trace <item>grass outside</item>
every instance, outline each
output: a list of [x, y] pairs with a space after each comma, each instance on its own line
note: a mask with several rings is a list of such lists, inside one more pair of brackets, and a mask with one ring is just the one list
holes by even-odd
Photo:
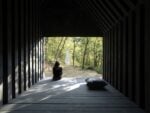
[[[78, 67], [68, 66], [62, 66], [63, 70], [63, 74], [62, 77], [102, 77], [102, 74], [99, 74], [95, 71], [87, 69], [83, 70], [82, 69]], [[48, 66], [50, 67], [46, 66], [48, 67], [45, 69], [45, 77], [52, 77], [53, 76], [52, 71], [52, 66]]]

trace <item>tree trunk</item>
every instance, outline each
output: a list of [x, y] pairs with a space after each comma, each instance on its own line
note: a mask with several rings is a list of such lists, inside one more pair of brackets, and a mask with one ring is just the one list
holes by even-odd
[[84, 69], [85, 63], [85, 57], [87, 52], [87, 48], [89, 41], [89, 39], [87, 38], [84, 51], [83, 57], [82, 68], [83, 69]]
[[67, 38], [68, 37], [65, 37], [61, 48], [58, 55], [60, 57], [63, 49], [65, 45]]
[[93, 63], [95, 68], [96, 64], [96, 61], [97, 63], [96, 58], [96, 50], [97, 52], [96, 47], [96, 40], [94, 43], [94, 48], [93, 52], [94, 54], [94, 58], [93, 62], [95, 63]]
[[76, 44], [74, 39], [73, 43], [74, 42], [73, 55], [73, 67], [75, 64], [74, 62], [75, 58], [75, 52]]
[[58, 56], [59, 49], [61, 45], [62, 41], [63, 43], [63, 38], [62, 38], [57, 48], [55, 56], [55, 60], [57, 60]]

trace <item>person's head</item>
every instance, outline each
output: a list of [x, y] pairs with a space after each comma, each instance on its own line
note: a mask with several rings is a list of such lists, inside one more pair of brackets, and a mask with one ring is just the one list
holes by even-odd
[[57, 61], [56, 61], [54, 66], [57, 67], [61, 64]]

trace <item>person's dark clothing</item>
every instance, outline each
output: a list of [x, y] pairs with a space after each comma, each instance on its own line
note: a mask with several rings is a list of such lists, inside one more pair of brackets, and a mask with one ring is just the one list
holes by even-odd
[[59, 67], [60, 63], [59, 65], [59, 62], [56, 61], [54, 66], [53, 69], [53, 80], [60, 80], [62, 75], [62, 67]]

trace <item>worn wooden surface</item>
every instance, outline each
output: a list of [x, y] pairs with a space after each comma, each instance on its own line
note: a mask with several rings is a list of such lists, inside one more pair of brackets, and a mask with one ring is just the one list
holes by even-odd
[[9, 104], [4, 106], [0, 109], [0, 113], [144, 113], [144, 111], [139, 108], [138, 107], [138, 106], [131, 101], [109, 85], [105, 87], [105, 90], [89, 90], [86, 85], [85, 80], [85, 78], [63, 78], [62, 80], [58, 81], [51, 81], [51, 79], [44, 80], [35, 85], [30, 89], [10, 102]]

